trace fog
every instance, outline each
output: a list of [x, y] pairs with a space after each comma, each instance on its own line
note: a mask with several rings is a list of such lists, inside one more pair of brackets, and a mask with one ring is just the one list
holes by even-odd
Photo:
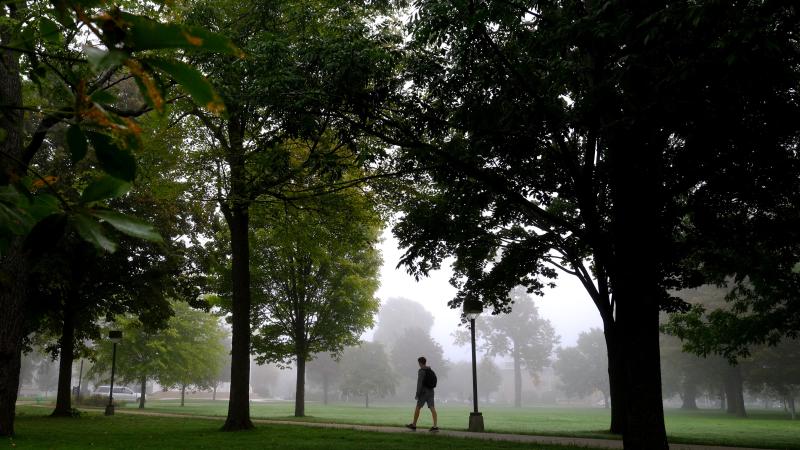
[[[460, 311], [448, 308], [447, 303], [456, 293], [449, 283], [452, 272], [448, 265], [418, 281], [396, 266], [403, 252], [389, 232], [384, 232], [380, 246], [383, 256], [379, 289], [376, 294], [385, 309], [375, 317], [376, 325], [361, 336], [366, 345], [346, 348], [338, 363], [332, 362], [326, 354], [319, 354], [308, 364], [306, 401], [362, 402], [364, 398], [355, 386], [348, 386], [348, 371], [358, 381], [372, 374], [387, 383], [385, 391], [375, 393], [372, 401], [407, 402], [416, 385], [416, 357], [423, 354], [439, 375], [438, 398], [445, 403], [471, 403], [470, 353], [468, 345], [456, 345], [456, 334], [461, 329], [461, 342], [467, 342], [465, 330], [460, 326]], [[476, 323], [479, 336], [478, 373], [481, 401], [501, 405], [557, 404], [601, 408], [609, 405], [606, 351], [599, 314], [579, 284], [573, 277], [565, 275], [556, 281], [558, 287], [546, 290], [544, 296], [532, 298], [534, 308], [523, 291], [514, 290], [509, 294], [518, 301], [511, 315], [492, 316], [487, 312]], [[721, 408], [733, 414], [745, 415], [748, 408], [783, 408], [795, 416], [796, 379], [795, 374], [800, 363], [800, 341], [788, 340], [775, 347], [755, 347], [751, 356], [734, 367], [719, 355], [702, 358], [683, 352], [681, 343], [675, 337], [661, 335], [662, 383], [666, 406], [686, 409]], [[536, 362], [534, 357], [522, 361], [521, 384], [515, 388], [515, 367], [507, 351], [490, 356], [480, 347], [487, 342], [481, 335], [482, 328], [495, 330], [502, 329], [510, 336], [515, 325], [524, 337], [550, 327], [550, 348], [538, 352], [549, 354]], [[295, 370], [251, 362], [251, 393], [253, 401], [289, 402], [295, 397]], [[57, 362], [42, 353], [34, 352], [23, 356], [20, 394], [39, 398], [52, 396], [56, 386]], [[90, 396], [100, 384], [107, 383], [107, 374], [93, 373], [91, 361], [82, 360], [87, 363], [84, 369], [76, 363], [73, 368], [74, 385], [81, 379], [81, 391]], [[691, 303], [722, 305], [726, 290], [710, 286], [675, 293]], [[205, 385], [190, 388], [189, 398], [227, 400], [228, 384], [224, 375], [216, 383], [218, 392]], [[149, 395], [157, 401], [177, 398], [173, 387], [161, 386], [151, 380], [147, 387]], [[363, 365], [384, 359], [383, 367]], [[516, 325], [500, 321], [516, 316]], [[130, 388], [138, 393], [139, 386], [131, 383]], [[533, 341], [542, 342], [541, 335]]]
[[[460, 310], [449, 309], [447, 301], [454, 297], [456, 290], [448, 283], [453, 271], [444, 263], [441, 270], [432, 273], [430, 277], [420, 279], [418, 283], [413, 276], [408, 275], [403, 267], [395, 268], [403, 252], [399, 249], [397, 240], [386, 229], [380, 246], [383, 256], [383, 266], [380, 273], [381, 286], [376, 294], [383, 304], [391, 297], [403, 297], [419, 303], [434, 316], [435, 320], [431, 335], [444, 349], [446, 358], [452, 362], [470, 360], [469, 348], [454, 345], [452, 334], [458, 327], [460, 322]], [[596, 308], [578, 281], [572, 276], [562, 274], [556, 282], [558, 286], [554, 289], [547, 289], [544, 296], [534, 298], [542, 318], [549, 319], [561, 339], [561, 346], [574, 346], [579, 334], [593, 327], [603, 327]], [[370, 340], [375, 328], [362, 336], [366, 340]], [[476, 326], [480, 327], [480, 317]]]

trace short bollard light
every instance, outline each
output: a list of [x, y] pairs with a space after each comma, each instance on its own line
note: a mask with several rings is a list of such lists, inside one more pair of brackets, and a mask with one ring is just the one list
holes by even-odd
[[117, 344], [121, 342], [122, 338], [122, 331], [116, 330], [110, 330], [108, 336], [110, 340], [113, 344], [112, 357], [112, 362], [111, 377], [109, 393], [109, 399], [108, 404], [105, 409], [105, 415], [107, 416], [114, 415], [113, 393], [114, 387], [115, 364], [116, 358], [116, 348]]
[[473, 400], [474, 410], [470, 413], [469, 422], [469, 431], [476, 432], [484, 432], [484, 423], [482, 415], [478, 410], [477, 372], [476, 367], [475, 323], [475, 319], [482, 313], [483, 309], [482, 303], [476, 296], [468, 296], [463, 303], [463, 313], [470, 320], [471, 340], [472, 370], [473, 388]]

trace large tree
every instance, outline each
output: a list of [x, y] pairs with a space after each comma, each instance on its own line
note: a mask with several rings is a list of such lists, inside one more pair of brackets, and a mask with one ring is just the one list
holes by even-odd
[[296, 364], [295, 416], [304, 417], [306, 363], [315, 353], [326, 352], [339, 355], [346, 346], [357, 345], [361, 334], [371, 327], [380, 302], [374, 296], [378, 286], [378, 273], [381, 261], [376, 245], [379, 236], [380, 222], [367, 197], [357, 190], [347, 190], [306, 201], [299, 207], [285, 203], [261, 210], [254, 220], [255, 228], [251, 242], [253, 301], [252, 327], [254, 331], [252, 346], [258, 363]]
[[[157, 235], [141, 222], [107, 209], [104, 200], [123, 195], [134, 178], [136, 166], [132, 154], [139, 146], [137, 116], [151, 110], [163, 111], [168, 101], [158, 80], [163, 76], [175, 77], [200, 104], [220, 112], [224, 108], [214, 97], [210, 84], [195, 70], [163, 53], [156, 57], [148, 51], [155, 49], [184, 48], [230, 52], [236, 49], [224, 38], [196, 29], [160, 23], [141, 15], [130, 14], [109, 3], [76, 0], [60, 2], [25, 0], [0, 6], [0, 128], [0, 274], [0, 308], [5, 318], [0, 325], [0, 435], [12, 435], [21, 346], [24, 334], [25, 307], [28, 299], [27, 284], [31, 250], [24, 239], [31, 243], [69, 228], [97, 247], [113, 251], [116, 245], [106, 234], [108, 225], [135, 237], [156, 239]], [[34, 160], [46, 146], [42, 146], [52, 129], [62, 123], [69, 124], [68, 136], [70, 156], [73, 165], [85, 160], [97, 168], [87, 180], [79, 198], [64, 195], [54, 183], [56, 178], [39, 171]], [[117, 98], [110, 90], [124, 78], [135, 78], [139, 83], [141, 97], [149, 104], [135, 110], [118, 109]], [[27, 137], [24, 127], [26, 120], [35, 123]], [[23, 79], [30, 82], [33, 89], [23, 89]], [[26, 94], [40, 92], [34, 101]], [[142, 8], [150, 14], [153, 8]]]
[[216, 118], [196, 108], [187, 108], [186, 112], [194, 117], [195, 137], [185, 144], [192, 149], [192, 179], [198, 182], [197, 196], [201, 201], [211, 198], [218, 206], [230, 235], [232, 353], [230, 402], [224, 430], [250, 429], [248, 380], [251, 333], [250, 214], [252, 205], [273, 200], [293, 200], [292, 196], [308, 197], [356, 183], [340, 169], [369, 161], [376, 148], [353, 131], [352, 124], [367, 121], [385, 96], [383, 87], [394, 82], [396, 56], [390, 50], [397, 41], [391, 26], [385, 22], [385, 3], [308, 0], [289, 2], [271, 0], [239, 2], [198, 1], [186, 14], [193, 21], [216, 30], [224, 30], [247, 55], [245, 59], [225, 58], [201, 58], [199, 63], [218, 88], [227, 108], [227, 116]]
[[[523, 367], [531, 377], [535, 377], [545, 367], [549, 365], [553, 350], [559, 339], [549, 321], [541, 317], [533, 300], [520, 286], [509, 292], [511, 311], [476, 320], [476, 335], [481, 342], [480, 346], [488, 356], [510, 356], [513, 362], [514, 372], [514, 407], [521, 407], [522, 391], [522, 373]], [[456, 333], [456, 342], [461, 345], [469, 343], [469, 334], [465, 329]]]
[[[404, 214], [394, 231], [407, 251], [402, 261], [420, 276], [439, 266], [446, 257], [455, 256], [456, 307], [468, 295], [479, 294], [499, 311], [505, 308], [508, 289], [520, 283], [537, 292], [559, 270], [580, 279], [603, 319], [609, 362], [613, 432], [622, 432], [626, 448], [662, 449], [667, 447], [660, 387], [658, 309], [675, 307], [666, 290], [675, 285], [699, 283], [701, 259], [687, 259], [691, 249], [708, 245], [696, 236], [718, 218], [713, 214], [724, 205], [742, 213], [773, 203], [794, 218], [790, 199], [797, 191], [796, 129], [786, 117], [797, 117], [798, 52], [791, 37], [797, 21], [797, 9], [775, 3], [634, 2], [434, 1], [420, 1], [412, 22], [412, 48], [418, 58], [410, 64], [409, 106], [376, 131], [398, 146], [398, 167], [424, 170], [409, 180], [423, 187], [398, 198]], [[728, 249], [744, 245], [743, 234], [718, 234], [716, 241]], [[765, 222], [782, 220], [781, 214], [758, 215]], [[780, 248], [789, 240], [762, 240], [767, 245]]]

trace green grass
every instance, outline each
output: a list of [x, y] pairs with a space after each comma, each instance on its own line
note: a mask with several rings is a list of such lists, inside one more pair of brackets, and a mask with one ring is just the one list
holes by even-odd
[[[735, 417], [713, 410], [703, 410], [690, 412], [678, 410], [666, 410], [666, 424], [670, 442], [786, 449], [800, 449], [800, 420], [792, 421], [782, 412], [753, 410], [749, 412], [750, 417], [744, 419]], [[605, 431], [609, 422], [609, 412], [601, 408], [585, 409], [562, 407], [529, 407], [518, 409], [507, 407], [481, 407], [487, 431], [498, 432], [602, 438], [615, 438]], [[253, 418], [382, 425], [401, 425], [410, 421], [413, 405], [381, 404], [371, 405], [368, 410], [359, 404], [337, 404], [326, 406], [317, 403], [309, 402], [306, 407], [307, 418], [297, 419], [293, 417], [293, 402], [271, 403], [254, 403], [250, 404]], [[194, 400], [181, 407], [177, 401], [153, 401], [148, 403], [148, 409], [154, 411], [202, 415], [225, 416], [227, 412], [227, 402]], [[466, 405], [448, 405], [442, 404], [438, 407], [440, 428], [464, 430], [467, 425], [469, 409]], [[430, 414], [424, 410], [419, 425], [424, 426], [430, 424]]]
[[[0, 440], [0, 448], [31, 449], [138, 449], [229, 449], [238, 448], [315, 449], [400, 449], [417, 450], [424, 448], [471, 450], [486, 450], [487, 442], [482, 440], [455, 438], [426, 433], [403, 433], [395, 434], [347, 430], [326, 429], [300, 426], [260, 424], [254, 431], [227, 433], [219, 431], [222, 421], [190, 418], [153, 417], [137, 415], [119, 414], [107, 418], [98, 412], [91, 412], [79, 418], [48, 418], [49, 409], [30, 406], [19, 406], [16, 424], [17, 436], [4, 442]], [[516, 449], [566, 450], [571, 447], [551, 446], [533, 446], [525, 444], [494, 441], [489, 445], [494, 449]]]

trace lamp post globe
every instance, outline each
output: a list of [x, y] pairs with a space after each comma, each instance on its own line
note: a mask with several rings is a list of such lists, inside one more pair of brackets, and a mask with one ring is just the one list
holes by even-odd
[[107, 416], [114, 415], [113, 393], [114, 387], [115, 364], [116, 358], [116, 348], [117, 344], [121, 342], [122, 338], [122, 331], [118, 330], [110, 330], [108, 336], [113, 345], [112, 356], [112, 364], [110, 385], [109, 392], [109, 400], [107, 405], [105, 409], [105, 415]]
[[480, 432], [484, 432], [484, 424], [482, 415], [478, 409], [477, 376], [475, 332], [475, 319], [483, 312], [483, 306], [481, 301], [475, 296], [468, 296], [463, 303], [463, 312], [465, 317], [469, 319], [470, 323], [471, 339], [472, 372], [473, 386], [473, 410], [470, 414], [469, 421], [469, 431]]

